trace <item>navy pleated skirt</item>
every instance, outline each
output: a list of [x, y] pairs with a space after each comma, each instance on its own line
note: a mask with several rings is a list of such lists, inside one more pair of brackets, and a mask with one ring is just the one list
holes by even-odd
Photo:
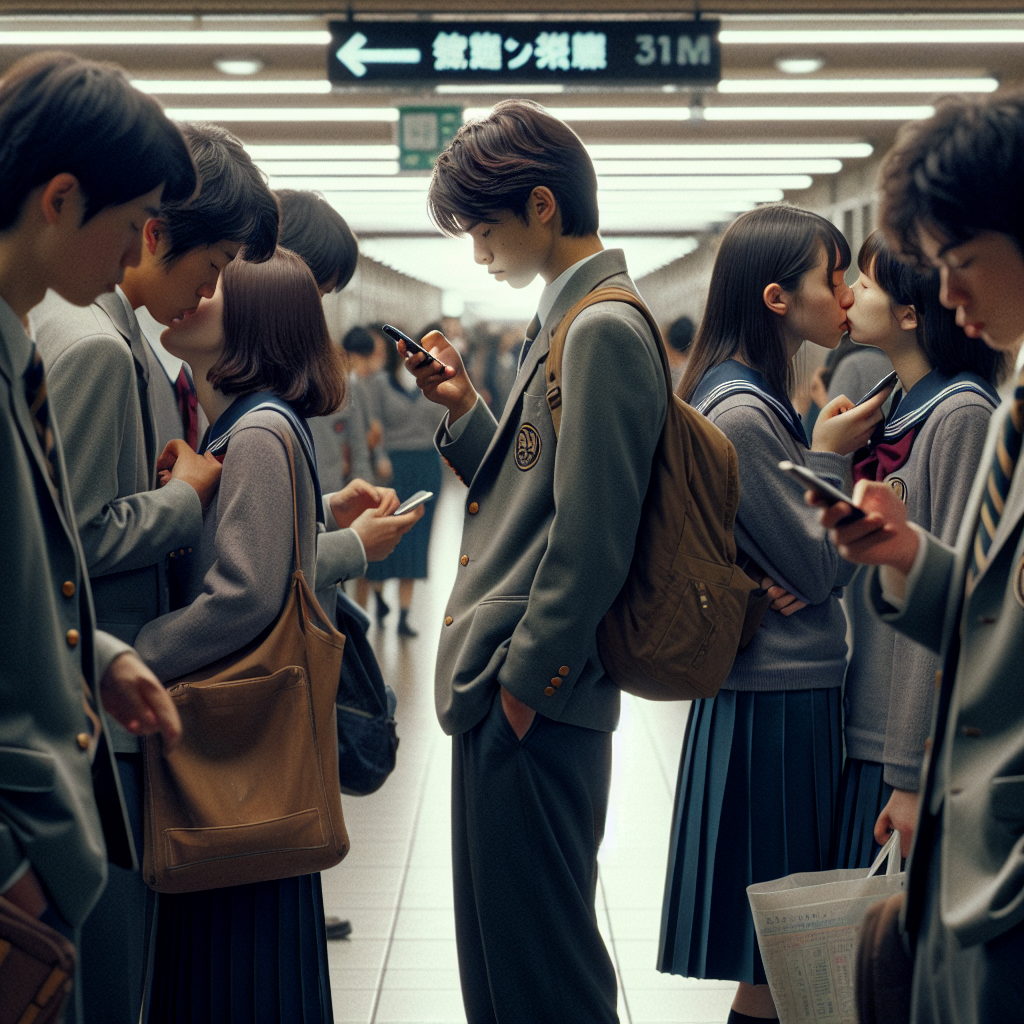
[[319, 873], [280, 880], [179, 895], [160, 894], [153, 983], [148, 1024], [333, 1024], [321, 880]]
[[435, 498], [426, 504], [424, 516], [402, 539], [392, 554], [382, 561], [369, 564], [367, 579], [378, 581], [390, 579], [423, 579], [427, 577], [428, 553], [432, 520], [441, 484], [441, 462], [436, 450], [432, 448], [424, 451], [396, 451], [388, 453], [393, 469], [392, 486], [403, 501], [421, 489], [434, 492]]
[[717, 698], [693, 702], [681, 759], [669, 855], [658, 965], [660, 971], [684, 976], [765, 984], [767, 980], [760, 956], [745, 887], [803, 871], [826, 870], [842, 762], [841, 696], [839, 688], [777, 692], [720, 691]]
[[869, 868], [880, 848], [875, 841], [873, 833], [877, 819], [892, 794], [893, 788], [883, 781], [884, 765], [877, 762], [848, 758], [844, 767], [840, 785], [832, 849], [831, 866], [837, 868]]

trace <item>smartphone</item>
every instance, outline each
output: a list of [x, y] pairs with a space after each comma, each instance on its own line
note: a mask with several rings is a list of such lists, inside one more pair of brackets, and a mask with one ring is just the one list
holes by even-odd
[[898, 375], [896, 371], [893, 371], [881, 380], [864, 395], [860, 399], [856, 404], [856, 406], [863, 404], [883, 391], [898, 384]]
[[400, 516], [411, 511], [430, 500], [434, 497], [433, 492], [420, 490], [400, 504], [398, 508], [391, 514], [394, 516]]
[[806, 490], [812, 491], [830, 505], [840, 502], [845, 502], [851, 505], [852, 511], [835, 525], [842, 526], [855, 522], [866, 515], [862, 510], [853, 506], [853, 499], [806, 467], [794, 464], [786, 459], [778, 463], [779, 470], [798, 482]]
[[407, 354], [420, 353], [424, 355], [444, 369], [448, 366], [430, 354], [419, 342], [417, 342], [400, 330], [389, 324], [385, 324], [380, 328], [387, 336], [397, 343], [399, 340], [405, 343]]

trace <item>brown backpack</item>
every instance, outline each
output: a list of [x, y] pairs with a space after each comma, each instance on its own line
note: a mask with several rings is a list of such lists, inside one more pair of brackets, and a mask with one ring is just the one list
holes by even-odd
[[629, 575], [598, 629], [598, 653], [611, 679], [624, 691], [652, 700], [685, 700], [715, 696], [730, 671], [743, 634], [749, 596], [758, 585], [737, 566], [733, 527], [739, 499], [738, 465], [735, 450], [724, 434], [707, 419], [672, 393], [670, 370], [656, 321], [639, 296], [623, 288], [611, 286], [595, 289], [566, 313], [552, 338], [545, 368], [548, 402], [557, 438], [561, 415], [561, 365], [566, 334], [578, 314], [595, 303], [610, 301], [629, 303], [644, 315], [658, 344], [669, 400], [666, 421], [656, 449]]

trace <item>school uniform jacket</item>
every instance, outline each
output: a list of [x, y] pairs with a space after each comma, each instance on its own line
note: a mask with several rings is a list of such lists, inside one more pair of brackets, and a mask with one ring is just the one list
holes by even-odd
[[[202, 506], [193, 487], [177, 479], [156, 490], [156, 425], [149, 389], [151, 380], [147, 346], [137, 322], [118, 294], [105, 294], [87, 308], [65, 305], [38, 324], [37, 341], [46, 363], [51, 415], [58, 421], [64, 438], [70, 491], [89, 568], [99, 626], [131, 644], [143, 625], [168, 608], [165, 565], [169, 555], [189, 550], [198, 540], [202, 527]], [[138, 751], [138, 740], [119, 727], [114, 730], [115, 749], [124, 752]]]
[[[1024, 920], [1024, 662], [1024, 461], [1019, 459], [990, 553], [990, 560], [969, 597], [965, 597], [965, 582], [991, 460], [1010, 408], [1006, 402], [992, 415], [985, 449], [954, 549], [926, 533], [922, 567], [901, 612], [895, 612], [882, 596], [878, 570], [871, 569], [866, 580], [874, 610], [897, 629], [941, 655], [942, 668], [938, 677], [930, 753], [925, 755], [919, 824], [909, 865], [906, 925], [911, 938], [916, 940], [927, 896], [929, 870], [940, 870], [940, 908], [942, 922], [964, 947], [990, 941]], [[940, 857], [930, 856], [935, 843], [940, 843]]]
[[545, 395], [544, 366], [553, 332], [568, 309], [600, 284], [616, 285], [634, 291], [621, 250], [608, 250], [585, 262], [565, 285], [528, 352], [500, 421], [478, 400], [458, 438], [449, 440], [444, 420], [436, 439], [440, 452], [468, 486], [457, 578], [445, 613], [436, 666], [435, 699], [439, 721], [447, 734], [466, 733], [486, 716], [499, 684], [546, 717], [595, 730], [612, 731], [619, 720], [619, 691], [606, 674], [597, 654], [595, 630], [626, 579], [654, 453], [666, 416], [666, 389], [656, 342], [643, 316], [631, 306], [608, 302], [589, 307], [576, 319], [567, 336], [562, 367], [562, 418], [557, 445]]
[[[74, 927], [86, 919], [106, 880], [106, 844], [130, 860], [130, 842], [97, 688], [111, 661], [130, 648], [110, 635], [96, 632], [87, 570], [67, 497], [68, 479], [61, 453], [59, 432], [52, 419], [61, 488], [53, 487], [26, 400], [24, 374], [30, 361], [31, 344], [10, 307], [0, 300], [0, 581], [0, 813], [0, 889], [6, 888], [29, 863], [61, 916]], [[92, 693], [96, 719], [85, 712], [83, 685]]]

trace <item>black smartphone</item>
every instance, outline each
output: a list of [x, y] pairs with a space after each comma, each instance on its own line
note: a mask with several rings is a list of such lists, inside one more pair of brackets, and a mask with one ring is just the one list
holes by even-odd
[[387, 336], [397, 343], [399, 340], [405, 343], [407, 354], [416, 353], [420, 353], [427, 356], [431, 360], [446, 370], [447, 366], [428, 352], [422, 345], [411, 338], [403, 332], [392, 325], [385, 324], [380, 328]]
[[430, 500], [434, 497], [433, 492], [420, 490], [400, 504], [398, 508], [391, 514], [394, 516], [400, 516], [411, 511]]
[[794, 464], [786, 459], [778, 463], [778, 469], [798, 482], [806, 490], [810, 490], [830, 505], [840, 502], [845, 502], [851, 505], [852, 511], [835, 525], [841, 526], [847, 525], [864, 517], [865, 513], [860, 509], [853, 506], [853, 499], [806, 467]]
[[892, 371], [881, 380], [856, 402], [856, 406], [863, 404], [883, 391], [898, 384], [898, 375], [896, 371]]

